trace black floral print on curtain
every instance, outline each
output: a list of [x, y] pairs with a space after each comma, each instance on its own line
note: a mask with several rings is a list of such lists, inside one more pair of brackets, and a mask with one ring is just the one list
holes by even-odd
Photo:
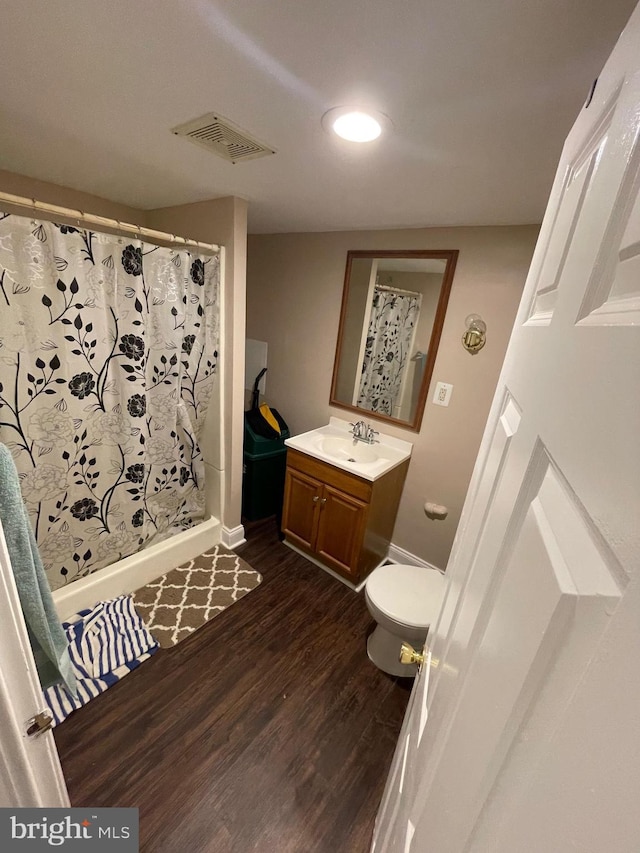
[[406, 295], [389, 291], [375, 290], [373, 298], [363, 361], [357, 405], [370, 411], [392, 416], [400, 394], [405, 370], [408, 364], [414, 328], [418, 319], [421, 303], [421, 295]]
[[165, 248], [126, 238], [0, 213], [0, 439], [12, 452], [21, 477], [21, 486], [51, 586], [55, 589], [194, 524], [204, 518], [204, 468], [200, 436], [212, 390], [218, 357], [219, 256], [196, 256], [187, 251]]

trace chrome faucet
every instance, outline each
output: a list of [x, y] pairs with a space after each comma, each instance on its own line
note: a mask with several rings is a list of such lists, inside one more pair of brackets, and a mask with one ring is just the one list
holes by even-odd
[[380, 441], [373, 437], [379, 435], [379, 432], [375, 430], [368, 424], [366, 432], [366, 439], [365, 439], [368, 444], [372, 444], [375, 442]]
[[354, 444], [358, 441], [362, 441], [371, 444], [378, 440], [373, 437], [379, 434], [379, 433], [373, 429], [370, 425], [361, 420], [355, 423], [349, 423], [352, 427], [351, 433], [354, 438]]
[[354, 438], [354, 443], [359, 440], [366, 440], [366, 432], [367, 426], [363, 420], [353, 423], [349, 422], [352, 427], [351, 433]]

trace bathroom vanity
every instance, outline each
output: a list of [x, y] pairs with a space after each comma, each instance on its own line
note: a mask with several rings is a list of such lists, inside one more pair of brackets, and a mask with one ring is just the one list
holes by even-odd
[[335, 572], [349, 583], [357, 587], [387, 556], [412, 449], [411, 443], [382, 435], [375, 444], [354, 442], [346, 422], [333, 418], [329, 425], [286, 440], [288, 448], [282, 528], [286, 543], [303, 553], [313, 561]]

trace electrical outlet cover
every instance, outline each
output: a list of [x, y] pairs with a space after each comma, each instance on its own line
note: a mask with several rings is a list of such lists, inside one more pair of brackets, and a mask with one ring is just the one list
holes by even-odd
[[436, 405], [448, 407], [453, 389], [453, 385], [447, 383], [439, 382], [436, 385], [432, 401]]

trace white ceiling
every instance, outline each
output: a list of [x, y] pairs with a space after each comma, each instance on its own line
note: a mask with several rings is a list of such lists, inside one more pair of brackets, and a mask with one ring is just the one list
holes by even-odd
[[[541, 219], [564, 137], [636, 2], [632, 0], [215, 0], [2, 0], [0, 14], [0, 168], [73, 187], [140, 208], [151, 208], [234, 194], [249, 200], [250, 231], [255, 233], [454, 225], [535, 223]], [[170, 133], [172, 126], [215, 110], [277, 150], [277, 155], [233, 165]], [[363, 147], [333, 139], [321, 128], [322, 113], [334, 106], [351, 103], [380, 110], [394, 121], [394, 134]]]

